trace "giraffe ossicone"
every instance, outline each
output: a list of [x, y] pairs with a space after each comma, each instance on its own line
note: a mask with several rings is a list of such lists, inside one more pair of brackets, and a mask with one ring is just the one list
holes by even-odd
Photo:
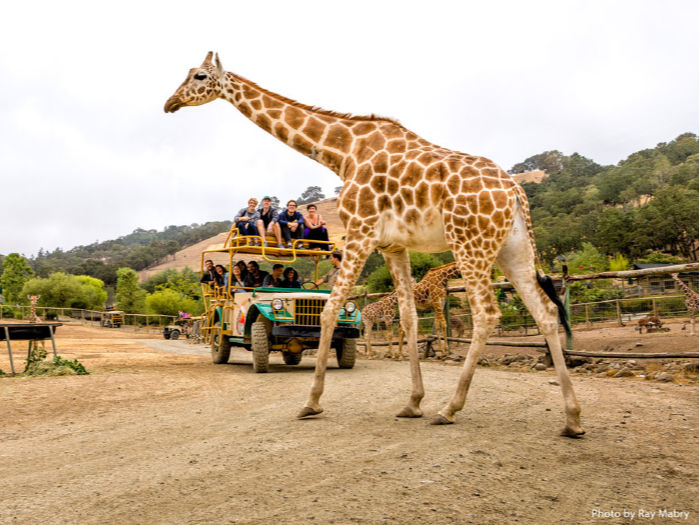
[[201, 105], [220, 98], [228, 101], [255, 124], [289, 146], [334, 171], [344, 182], [338, 201], [338, 212], [346, 230], [345, 251], [338, 277], [321, 316], [321, 333], [313, 382], [307, 402], [298, 417], [318, 414], [333, 330], [338, 313], [368, 256], [376, 249], [382, 251], [395, 284], [402, 325], [405, 329], [412, 381], [410, 400], [398, 415], [420, 417], [424, 391], [417, 351], [417, 319], [413, 297], [408, 250], [427, 252], [452, 251], [466, 287], [473, 318], [473, 336], [455, 394], [432, 422], [439, 424], [453, 422], [455, 413], [463, 408], [480, 351], [501, 315], [490, 282], [492, 266], [495, 262], [519, 293], [548, 342], [564, 398], [566, 423], [563, 435], [578, 436], [584, 433], [580, 423], [580, 410], [565, 364], [558, 333], [556, 296], [550, 281], [537, 274], [535, 248], [527, 198], [521, 187], [492, 160], [436, 146], [393, 120], [372, 115], [358, 116], [328, 111], [300, 103], [267, 90], [238, 75], [224, 71], [218, 56], [210, 52], [200, 66], [190, 70], [184, 82], [166, 102], [165, 112], [174, 112], [185, 106]]

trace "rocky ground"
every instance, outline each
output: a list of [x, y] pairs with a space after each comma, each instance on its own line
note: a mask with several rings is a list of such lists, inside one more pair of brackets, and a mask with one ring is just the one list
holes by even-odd
[[[561, 394], [552, 369], [538, 370], [538, 351], [489, 346], [485, 358], [490, 366], [478, 369], [466, 405], [453, 426], [433, 427], [427, 421], [451, 397], [460, 371], [459, 358], [423, 363], [425, 419], [394, 418], [407, 398], [410, 384], [407, 362], [359, 359], [354, 370], [329, 369], [323, 403], [326, 411], [317, 418], [301, 421], [293, 417], [306, 400], [315, 358], [306, 356], [299, 366], [286, 367], [276, 355], [269, 374], [253, 374], [249, 352], [236, 351], [228, 365], [211, 365], [206, 347], [135, 332], [69, 325], [58, 328], [58, 351], [65, 359], [78, 359], [92, 374], [85, 376], [0, 378], [0, 523], [82, 524], [355, 523], [419, 524], [428, 523], [630, 523], [630, 514], [643, 523], [696, 523], [698, 519], [698, 393], [696, 360], [605, 360], [579, 364], [573, 378], [587, 434], [580, 440], [558, 437], [563, 418]], [[577, 348], [592, 351], [697, 351], [697, 339], [684, 335], [679, 326], [665, 334], [638, 334], [630, 327], [609, 327], [576, 333]], [[0, 369], [9, 369], [6, 355], [0, 356]]]

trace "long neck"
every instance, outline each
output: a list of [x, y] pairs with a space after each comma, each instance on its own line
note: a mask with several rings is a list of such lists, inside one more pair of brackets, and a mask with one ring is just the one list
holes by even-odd
[[227, 72], [222, 96], [258, 126], [289, 146], [327, 167], [343, 178], [343, 169], [353, 143], [353, 137], [349, 128], [354, 124], [351, 120], [339, 115], [300, 104], [275, 93], [270, 92], [235, 74]]

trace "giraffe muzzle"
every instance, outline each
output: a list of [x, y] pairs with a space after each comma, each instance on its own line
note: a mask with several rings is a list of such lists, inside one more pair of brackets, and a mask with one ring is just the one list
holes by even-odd
[[167, 113], [173, 113], [179, 109], [183, 106], [182, 102], [176, 97], [172, 97], [165, 102], [164, 111]]

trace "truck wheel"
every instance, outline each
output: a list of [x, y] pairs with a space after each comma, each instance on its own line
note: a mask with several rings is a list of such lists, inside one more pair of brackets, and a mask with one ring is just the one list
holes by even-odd
[[269, 321], [259, 319], [252, 324], [251, 331], [251, 344], [253, 356], [253, 368], [256, 373], [266, 373], [269, 368], [269, 348], [268, 327]]
[[285, 364], [290, 365], [297, 365], [301, 362], [302, 356], [301, 352], [299, 353], [283, 352], [283, 357]]
[[179, 338], [180, 334], [181, 333], [177, 330], [173, 330], [172, 332], [171, 330], [170, 338], [174, 340], [176, 340]]
[[221, 324], [217, 323], [213, 328], [212, 334], [211, 349], [212, 362], [215, 364], [224, 364], [228, 362], [230, 354], [231, 344], [228, 337], [222, 336], [221, 331]]
[[166, 340], [171, 338], [171, 333], [169, 332], [164, 332], [163, 335]]
[[336, 348], [336, 355], [339, 368], [346, 369], [353, 369], [356, 359], [356, 347], [357, 339], [343, 339], [342, 346]]

